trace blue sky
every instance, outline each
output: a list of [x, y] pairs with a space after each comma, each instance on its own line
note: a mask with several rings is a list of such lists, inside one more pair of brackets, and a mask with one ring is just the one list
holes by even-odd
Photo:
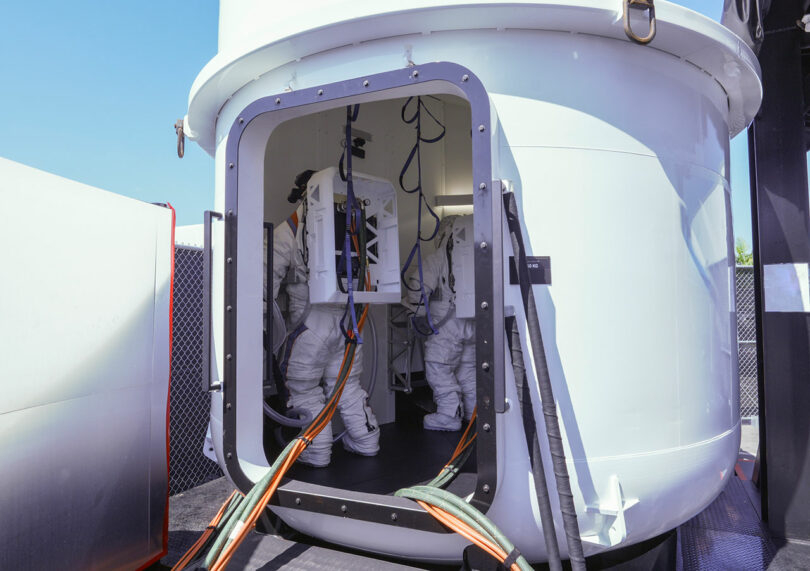
[[[185, 114], [189, 89], [198, 72], [217, 52], [217, 0], [173, 0], [134, 2], [41, 0], [34, 2], [4, 0], [0, 24], [0, 156], [117, 193], [152, 202], [170, 201], [176, 207], [179, 225], [200, 223], [203, 211], [213, 206], [213, 160], [192, 143], [187, 145], [185, 159], [177, 159], [173, 123]], [[743, 134], [732, 142], [732, 187], [736, 233], [750, 242], [751, 231], [748, 192], [747, 142]], [[682, 0], [678, 2], [717, 20], [720, 16], [724, 0]]]

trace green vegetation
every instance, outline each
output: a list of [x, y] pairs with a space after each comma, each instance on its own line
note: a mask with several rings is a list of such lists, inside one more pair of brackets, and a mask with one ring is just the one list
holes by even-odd
[[746, 241], [742, 238], [737, 238], [735, 242], [735, 249], [736, 265], [749, 266], [753, 265], [753, 255]]

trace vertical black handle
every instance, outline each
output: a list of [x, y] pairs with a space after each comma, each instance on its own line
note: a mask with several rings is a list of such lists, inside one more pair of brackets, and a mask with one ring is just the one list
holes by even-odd
[[209, 392], [221, 389], [221, 382], [212, 385], [211, 360], [212, 314], [211, 300], [212, 278], [212, 219], [222, 220], [222, 214], [211, 211], [205, 211], [204, 216], [203, 259], [203, 316], [202, 387], [204, 391]]
[[274, 301], [273, 266], [274, 225], [272, 223], [264, 222], [263, 227], [267, 235], [265, 258], [265, 272], [264, 279], [266, 283], [266, 296], [265, 300], [266, 328], [264, 335], [265, 363], [265, 385], [269, 385], [271, 380], [275, 383], [273, 371], [273, 349], [275, 341], [273, 334], [274, 332], [274, 316], [273, 305]]

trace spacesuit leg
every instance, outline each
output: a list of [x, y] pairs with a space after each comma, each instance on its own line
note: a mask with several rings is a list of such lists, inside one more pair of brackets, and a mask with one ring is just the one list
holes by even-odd
[[445, 430], [450, 431], [459, 430], [461, 426], [461, 389], [455, 375], [455, 371], [462, 353], [462, 346], [456, 324], [457, 319], [451, 318], [440, 328], [438, 334], [429, 337], [425, 344], [425, 360], [426, 378], [433, 392], [433, 397], [437, 407], [437, 411], [424, 417], [423, 423], [425, 428], [431, 430]]
[[[281, 368], [285, 375], [286, 385], [290, 395], [289, 402], [290, 407], [305, 409], [314, 417], [322, 410], [326, 399], [320, 383], [325, 370], [324, 353], [324, 341], [309, 329], [303, 327], [300, 333], [290, 335]], [[330, 423], [318, 434], [300, 456], [298, 461], [317, 467], [327, 466], [331, 458], [332, 431]]]
[[[376, 418], [368, 403], [368, 395], [360, 384], [360, 379], [363, 369], [363, 345], [358, 345], [356, 350], [352, 368], [337, 406], [347, 431], [343, 438], [344, 448], [350, 452], [366, 456], [375, 456], [379, 450], [379, 438], [380, 432]], [[331, 394], [337, 381], [337, 376], [343, 356], [342, 349], [331, 361], [327, 369], [324, 381], [327, 394]]]
[[462, 350], [458, 366], [457, 367], [455, 373], [461, 389], [463, 405], [463, 416], [465, 420], [469, 421], [476, 403], [476, 372], [475, 349], [475, 324], [473, 319], [458, 319], [463, 322]]

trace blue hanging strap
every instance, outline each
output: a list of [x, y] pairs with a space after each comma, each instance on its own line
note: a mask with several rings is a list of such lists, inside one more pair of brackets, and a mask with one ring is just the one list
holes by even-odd
[[[409, 97], [401, 109], [401, 119], [407, 124], [415, 124], [416, 134], [416, 141], [410, 152], [400, 173], [399, 182], [401, 189], [408, 194], [418, 193], [417, 238], [400, 273], [401, 279], [406, 289], [413, 292], [420, 292], [420, 299], [418, 305], [424, 305], [426, 320], [431, 331], [426, 332], [422, 331], [417, 324], [414, 317], [410, 317], [415, 330], [425, 336], [438, 333], [432, 322], [429, 306], [429, 297], [424, 283], [421, 242], [433, 240], [439, 231], [440, 219], [428, 202], [423, 192], [422, 185], [421, 156], [421, 143], [434, 143], [442, 139], [446, 132], [446, 128], [430, 111], [423, 102], [421, 97], [416, 97], [416, 109], [409, 113], [414, 97]], [[422, 110], [441, 128], [441, 132], [435, 137], [424, 137], [422, 133]], [[422, 235], [422, 216], [423, 206], [436, 223], [433, 230], [428, 237]], [[416, 257], [419, 280], [419, 288], [411, 287], [405, 276]], [[406, 187], [405, 178], [415, 159], [417, 169], [417, 182], [413, 188]]]
[[[353, 107], [349, 104], [346, 108], [345, 144], [343, 154], [340, 161], [341, 172], [345, 156], [346, 171], [344, 179], [347, 185], [347, 194], [344, 241], [342, 252], [338, 267], [342, 261], [346, 270], [347, 290], [347, 303], [340, 324], [341, 330], [348, 341], [363, 344], [359, 331], [356, 308], [354, 302], [354, 291], [352, 275], [352, 269], [351, 242], [352, 234], [356, 232], [353, 222], [359, 221], [360, 217], [354, 214], [360, 210], [354, 194], [352, 171], [351, 136], [351, 125], [357, 119], [359, 112], [359, 104]], [[353, 338], [349, 334], [346, 322], [349, 317], [351, 321], [351, 330]], [[358, 251], [358, 256], [362, 255]]]

